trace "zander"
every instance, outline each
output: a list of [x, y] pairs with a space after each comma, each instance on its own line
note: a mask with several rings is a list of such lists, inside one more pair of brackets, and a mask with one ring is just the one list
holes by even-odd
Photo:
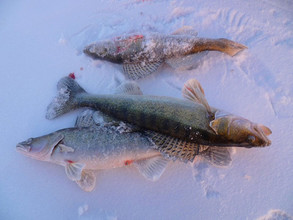
[[85, 47], [84, 52], [87, 55], [95, 59], [107, 60], [114, 63], [123, 64], [123, 69], [130, 79], [138, 79], [155, 72], [162, 63], [167, 61], [171, 66], [175, 58], [187, 57], [189, 55], [205, 51], [219, 51], [227, 54], [233, 56], [247, 47], [243, 45], [224, 38], [217, 39], [199, 38], [194, 34], [186, 33], [186, 31], [181, 31], [172, 35], [156, 34], [141, 35], [141, 34], [134, 35], [115, 38], [114, 40], [101, 41], [93, 43]]
[[[91, 191], [95, 188], [96, 179], [94, 170], [109, 169], [126, 166], [132, 164], [148, 179], [154, 181], [160, 177], [166, 168], [168, 161], [168, 155], [162, 155], [159, 151], [155, 149], [153, 142], [141, 132], [132, 131], [131, 127], [124, 123], [116, 121], [106, 122], [100, 119], [100, 115], [96, 112], [92, 110], [86, 110], [77, 118], [76, 127], [63, 129], [41, 137], [31, 138], [26, 141], [19, 143], [16, 147], [17, 151], [25, 155], [34, 159], [55, 163], [64, 166], [67, 175], [70, 180], [75, 181], [84, 191]], [[212, 164], [218, 166], [226, 166], [230, 164], [231, 160], [229, 150], [225, 148], [219, 148], [199, 146], [198, 155], [204, 158]], [[181, 160], [185, 158], [172, 158]]]
[[155, 96], [143, 95], [136, 83], [126, 83], [117, 88], [117, 94], [103, 95], [90, 95], [72, 79], [69, 77], [64, 77], [59, 82], [57, 86], [59, 93], [57, 97], [51, 102], [47, 109], [46, 118], [51, 119], [77, 108], [82, 107], [88, 107], [96, 109], [113, 118], [132, 124], [145, 131], [153, 140], [161, 151], [174, 152], [174, 156], [184, 148], [195, 149], [191, 154], [185, 155], [192, 160], [197, 153], [196, 149], [198, 144], [203, 145], [225, 147], [229, 146], [248, 147], [262, 147], [270, 145], [271, 141], [266, 137], [271, 133], [270, 129], [263, 125], [254, 123], [241, 117], [226, 113], [220, 110], [210, 107], [205, 98], [203, 90], [198, 82], [194, 79], [190, 80], [184, 85], [183, 94], [189, 100], [160, 96]]

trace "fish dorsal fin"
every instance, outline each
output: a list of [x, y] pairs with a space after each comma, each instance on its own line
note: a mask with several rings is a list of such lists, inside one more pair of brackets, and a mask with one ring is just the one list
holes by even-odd
[[115, 94], [119, 94], [136, 95], [143, 95], [143, 94], [139, 86], [136, 82], [132, 81], [127, 81], [129, 82], [125, 82], [120, 85], [116, 88]]
[[173, 137], [159, 133], [151, 131], [147, 131], [146, 134], [153, 142], [155, 145], [153, 148], [160, 151], [166, 157], [174, 160], [178, 159], [184, 162], [193, 161], [195, 157], [199, 152], [199, 148], [198, 144], [189, 142]]
[[124, 63], [123, 66], [123, 70], [124, 72], [130, 79], [135, 80], [146, 77], [156, 71], [163, 62], [162, 60], [158, 60], [160, 61], [150, 62], [132, 63]]
[[81, 174], [81, 179], [77, 181], [76, 182], [81, 189], [87, 192], [91, 192], [95, 187], [96, 183], [96, 177], [93, 171], [89, 170], [83, 170]]
[[213, 165], [218, 166], [228, 166], [231, 164], [232, 160], [231, 158], [229, 149], [227, 147], [211, 146], [213, 147], [209, 147], [205, 150], [201, 152], [200, 151], [200, 156], [204, 157], [207, 161]]
[[180, 28], [173, 32], [172, 35], [190, 35], [194, 36], [194, 37], [198, 35], [198, 33], [194, 30], [192, 26], [184, 26]]
[[152, 181], [154, 181], [158, 180], [166, 168], [168, 162], [169, 161], [161, 156], [156, 156], [151, 158], [135, 161], [134, 164], [135, 166], [144, 177]]
[[60, 152], [68, 153], [73, 152], [74, 152], [74, 149], [71, 147], [67, 146], [63, 144], [59, 144], [58, 147], [60, 148]]
[[202, 104], [211, 115], [211, 111], [212, 112], [210, 107], [205, 97], [204, 91], [199, 82], [195, 79], [189, 79], [184, 85], [182, 91], [183, 97], [191, 101], [193, 101]]
[[65, 172], [66, 172], [68, 178], [73, 181], [77, 181], [81, 179], [81, 175], [82, 171], [85, 166], [84, 164], [76, 163], [71, 161], [67, 161], [65, 168]]

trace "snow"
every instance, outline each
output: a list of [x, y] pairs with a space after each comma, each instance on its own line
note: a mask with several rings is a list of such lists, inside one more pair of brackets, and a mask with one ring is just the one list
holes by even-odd
[[[25, 0], [21, 1], [2, 1], [0, 9], [1, 77], [0, 139], [2, 154], [0, 165], [0, 219], [222, 219], [256, 219], [268, 214], [268, 219], [282, 219], [278, 214], [286, 219], [293, 215], [293, 159], [293, 125], [293, 61], [293, 3], [289, 0], [234, 1], [230, 0], [221, 1], [187, 0], [183, 1], [153, 0], [126, 0], [50, 1]], [[63, 128], [73, 126], [78, 110], [54, 120], [45, 120], [46, 108], [56, 93], [56, 84], [60, 78], [74, 72], [77, 80], [87, 91], [94, 93], [111, 93], [115, 85], [115, 77], [122, 81], [124, 77], [121, 72], [121, 66], [102, 61], [93, 61], [82, 54], [83, 47], [93, 41], [107, 39], [129, 33], [138, 33], [157, 32], [167, 34], [173, 32], [183, 26], [192, 26], [200, 37], [217, 38], [224, 37], [246, 45], [248, 49], [233, 57], [217, 52], [210, 52], [201, 58], [193, 70], [174, 70], [167, 65], [161, 66], [156, 73], [138, 82], [144, 94], [162, 95], [176, 97], [181, 97], [181, 87], [189, 78], [196, 78], [201, 83], [210, 105], [244, 117], [267, 126], [273, 131], [271, 137], [272, 145], [266, 148], [234, 149], [232, 165], [226, 168], [213, 167], [201, 160], [194, 164], [171, 162], [157, 183], [148, 181], [133, 167], [122, 168], [97, 172], [97, 188], [91, 193], [82, 192], [78, 186], [67, 178], [63, 167], [30, 159], [16, 152], [15, 147], [18, 142]], [[278, 210], [276, 215], [270, 210]]]

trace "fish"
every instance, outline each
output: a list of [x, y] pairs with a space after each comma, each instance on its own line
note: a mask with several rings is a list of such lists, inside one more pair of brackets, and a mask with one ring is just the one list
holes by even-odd
[[94, 59], [105, 60], [114, 63], [123, 65], [123, 71], [130, 79], [134, 80], [142, 78], [154, 72], [165, 62], [173, 66], [174, 58], [180, 58], [206, 51], [219, 51], [232, 56], [247, 48], [247, 47], [239, 43], [223, 38], [216, 39], [200, 38], [183, 29], [183, 30], [170, 35], [155, 33], [145, 35], [139, 34], [126, 35], [109, 40], [94, 42], [86, 46], [83, 51], [86, 55]]
[[53, 119], [71, 110], [83, 107], [87, 107], [95, 109], [113, 118], [132, 124], [138, 128], [144, 130], [156, 143], [162, 151], [178, 152], [176, 149], [187, 148], [195, 149], [191, 155], [186, 155], [191, 159], [197, 154], [196, 150], [198, 144], [210, 146], [229, 147], [227, 146], [246, 147], [262, 147], [269, 146], [272, 142], [266, 137], [272, 133], [270, 129], [264, 125], [255, 123], [241, 117], [210, 107], [205, 97], [203, 89], [197, 80], [193, 79], [186, 82], [183, 88], [182, 92], [185, 99], [162, 96], [143, 95], [139, 87], [134, 81], [121, 84], [117, 89], [115, 94], [103, 94], [93, 95], [86, 92], [75, 80], [68, 77], [64, 77], [57, 83], [58, 94], [47, 107], [46, 119]]
[[[65, 167], [65, 172], [68, 178], [76, 183], [83, 190], [89, 192], [95, 189], [96, 181], [95, 171], [110, 169], [134, 165], [145, 178], [152, 181], [158, 180], [165, 170], [170, 158], [162, 154], [154, 148], [154, 143], [146, 136], [141, 132], [132, 130], [130, 125], [114, 120], [110, 122], [105, 121], [99, 113], [91, 109], [87, 109], [78, 116], [74, 127], [62, 129], [46, 135], [34, 138], [31, 138], [16, 145], [16, 150], [24, 155], [34, 159], [54, 163]], [[225, 148], [219, 149], [211, 147], [201, 146], [199, 149], [199, 156], [207, 161], [212, 165], [224, 167], [230, 165], [231, 161], [229, 150]], [[175, 159], [182, 160], [179, 157]]]

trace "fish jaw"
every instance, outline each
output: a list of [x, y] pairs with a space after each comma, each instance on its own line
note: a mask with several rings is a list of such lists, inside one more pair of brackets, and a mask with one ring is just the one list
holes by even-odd
[[26, 141], [18, 143], [16, 147], [16, 151], [24, 154], [28, 154], [31, 150], [31, 146], [27, 143], [31, 142], [32, 138], [31, 138]]
[[21, 153], [24, 155], [34, 159], [45, 161], [50, 161], [50, 158], [54, 149], [63, 138], [63, 136], [62, 135], [50, 134], [52, 135], [47, 135], [35, 138], [29, 138], [28, 140], [21, 142], [16, 145], [16, 151]]

